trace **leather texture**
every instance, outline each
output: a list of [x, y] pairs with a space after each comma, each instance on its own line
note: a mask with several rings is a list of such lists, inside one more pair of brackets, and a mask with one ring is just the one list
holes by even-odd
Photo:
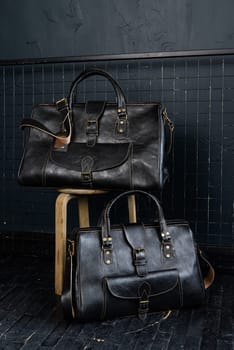
[[[127, 103], [123, 91], [115, 80], [103, 70], [93, 69], [82, 72], [72, 84], [68, 98], [52, 104], [41, 104], [34, 107], [31, 117], [22, 121], [21, 126], [25, 131], [25, 142], [24, 151], [18, 173], [18, 180], [22, 185], [37, 186], [83, 188], [114, 189], [121, 190], [134, 189], [161, 190], [168, 176], [166, 165], [165, 142], [165, 120], [161, 103]], [[109, 80], [115, 91], [117, 99], [116, 103], [101, 101], [88, 101], [84, 103], [74, 103], [74, 96], [78, 89], [80, 82], [93, 75], [99, 75]]]
[[[97, 228], [78, 229], [74, 231], [73, 253], [68, 255], [68, 262], [66, 270], [67, 275], [61, 300], [65, 315], [74, 317], [81, 321], [103, 320], [134, 315], [138, 315], [141, 319], [145, 319], [148, 313], [191, 307], [196, 307], [202, 305], [205, 299], [205, 289], [192, 232], [187, 222], [179, 220], [165, 221], [163, 211], [156, 197], [149, 193], [139, 191], [128, 191], [121, 194], [108, 203], [104, 211], [101, 227]], [[156, 207], [155, 224], [130, 224], [111, 226], [110, 221], [110, 212], [114, 204], [122, 198], [131, 194], [150, 197]]]

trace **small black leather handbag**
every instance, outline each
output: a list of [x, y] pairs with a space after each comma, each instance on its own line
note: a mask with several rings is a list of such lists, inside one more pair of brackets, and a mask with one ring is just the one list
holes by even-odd
[[[25, 130], [24, 150], [18, 173], [18, 180], [22, 185], [35, 186], [105, 189], [118, 190], [135, 188], [161, 190], [168, 176], [166, 165], [165, 136], [165, 124], [169, 125], [170, 135], [172, 135], [173, 125], [167, 115], [166, 109], [162, 107], [160, 103], [127, 103], [124, 93], [118, 83], [105, 71], [98, 69], [91, 69], [81, 73], [74, 81], [71, 86], [69, 97], [50, 104], [41, 104], [34, 107], [30, 118], [24, 119], [21, 124], [21, 128]], [[88, 101], [84, 103], [75, 103], [74, 98], [81, 82], [86, 79], [96, 75], [106, 78], [113, 86], [116, 96], [116, 102], [96, 101]], [[171, 140], [167, 143], [171, 145]]]
[[[145, 319], [148, 313], [191, 307], [197, 307], [203, 304], [205, 299], [205, 288], [213, 281], [214, 272], [210, 264], [208, 274], [204, 281], [200, 268], [197, 251], [192, 232], [187, 222], [177, 220], [173, 221], [165, 221], [162, 209], [156, 197], [151, 194], [141, 191], [129, 191], [119, 195], [105, 207], [101, 228], [75, 229], [75, 241], [68, 241], [68, 251], [65, 282], [61, 301], [65, 315], [83, 321], [102, 320], [133, 315], [138, 315], [140, 319]], [[152, 225], [140, 224], [132, 224], [111, 226], [109, 215], [112, 207], [121, 197], [135, 193], [150, 197], [156, 206], [158, 221]]]

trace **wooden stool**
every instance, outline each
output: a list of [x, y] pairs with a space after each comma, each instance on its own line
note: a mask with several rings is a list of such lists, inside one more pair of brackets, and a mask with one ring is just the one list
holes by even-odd
[[[62, 295], [63, 279], [65, 269], [66, 253], [67, 225], [67, 207], [70, 200], [75, 198], [78, 202], [78, 208], [79, 228], [90, 227], [89, 220], [89, 213], [88, 196], [108, 193], [108, 191], [103, 190], [69, 189], [60, 189], [58, 195], [56, 199], [55, 208], [55, 293], [58, 295]], [[133, 223], [136, 222], [136, 214], [135, 199], [135, 195], [130, 195], [128, 198], [129, 218], [129, 222]]]

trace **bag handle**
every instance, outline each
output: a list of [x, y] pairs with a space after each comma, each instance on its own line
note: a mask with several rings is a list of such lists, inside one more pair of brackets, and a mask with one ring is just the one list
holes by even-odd
[[73, 82], [70, 89], [68, 100], [68, 102], [70, 110], [72, 110], [72, 106], [73, 102], [74, 94], [76, 88], [82, 81], [91, 76], [97, 75], [105, 77], [112, 85], [115, 91], [117, 98], [117, 107], [118, 107], [117, 111], [119, 115], [124, 114], [126, 115], [126, 98], [123, 92], [123, 91], [117, 82], [113, 78], [110, 74], [105, 71], [101, 69], [95, 68], [91, 68], [91, 69], [83, 71]]
[[[115, 91], [117, 98], [117, 112], [118, 116], [116, 126], [116, 133], [124, 136], [128, 131], [128, 125], [126, 105], [126, 98], [121, 88], [118, 83], [114, 80], [110, 74], [103, 70], [95, 68], [91, 68], [91, 69], [81, 72], [79, 76], [74, 80], [71, 86], [68, 98], [63, 98], [55, 103], [58, 110], [63, 116], [63, 120], [61, 126], [61, 131], [56, 134], [38, 122], [28, 118], [23, 120], [21, 123], [21, 128], [27, 127], [31, 127], [39, 130], [55, 138], [55, 148], [60, 148], [70, 143], [72, 131], [72, 118], [71, 114], [72, 110], [73, 100], [75, 90], [79, 83], [80, 83], [85, 79], [91, 76], [95, 75], [99, 75], [105, 77], [112, 85]], [[92, 146], [96, 143], [97, 129], [97, 120], [88, 120], [87, 133], [88, 138], [87, 145]]]
[[152, 199], [156, 205], [158, 212], [160, 231], [161, 240], [166, 243], [167, 242], [171, 239], [170, 234], [168, 231], [166, 222], [164, 216], [163, 210], [159, 202], [155, 196], [147, 192], [140, 190], [131, 190], [122, 193], [109, 202], [106, 207], [103, 214], [102, 232], [102, 236], [103, 242], [107, 242], [112, 240], [109, 239], [111, 238], [110, 233], [110, 211], [113, 206], [120, 198], [134, 194], [141, 194]]

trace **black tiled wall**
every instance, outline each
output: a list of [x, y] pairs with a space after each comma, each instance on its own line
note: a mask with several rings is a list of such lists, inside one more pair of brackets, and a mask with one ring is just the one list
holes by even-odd
[[[175, 130], [172, 153], [169, 158], [171, 178], [165, 190], [163, 201], [166, 216], [188, 219], [199, 242], [204, 244], [221, 246], [233, 246], [233, 216], [234, 170], [233, 156], [234, 150], [234, 57], [211, 57], [167, 59], [161, 60], [157, 59], [133, 61], [122, 61], [100, 62], [85, 64], [78, 63], [5, 66], [0, 67], [0, 113], [1, 117], [0, 132], [0, 232], [54, 232], [54, 203], [56, 196], [55, 190], [22, 187], [17, 184], [17, 172], [23, 149], [22, 145], [23, 135], [19, 128], [21, 118], [30, 116], [32, 106], [38, 103], [55, 101], [68, 93], [71, 81], [82, 69], [95, 65], [105, 69], [117, 79], [125, 92], [129, 101], [162, 101], [175, 125]], [[78, 100], [83, 101], [90, 99], [115, 99], [110, 84], [99, 77], [90, 79], [80, 85]], [[103, 203], [98, 199], [99, 206], [93, 206], [92, 219], [93, 224], [98, 218]], [[147, 201], [138, 211], [146, 221], [147, 212], [145, 208]], [[71, 208], [70, 217], [74, 216]], [[149, 215], [153, 217], [153, 210]]]

